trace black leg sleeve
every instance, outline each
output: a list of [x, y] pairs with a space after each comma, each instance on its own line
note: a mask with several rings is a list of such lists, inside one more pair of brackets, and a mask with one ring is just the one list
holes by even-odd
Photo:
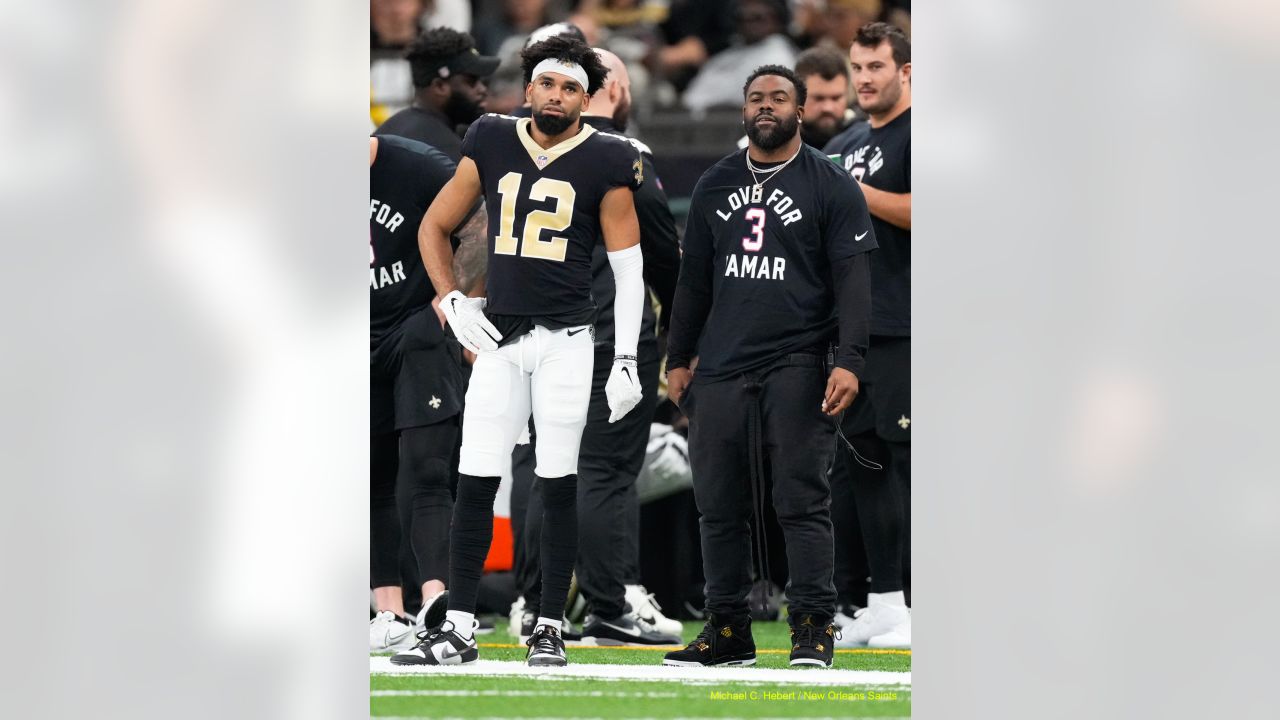
[[563, 616], [577, 552], [578, 538], [577, 510], [576, 505], [577, 475], [567, 475], [559, 478], [539, 478], [542, 494], [544, 514], [541, 541], [541, 558], [543, 573], [543, 588], [541, 601], [538, 612], [540, 616], [557, 618]]
[[483, 566], [491, 545], [493, 532], [493, 506], [501, 478], [464, 475], [460, 477], [450, 536], [449, 609], [474, 613], [480, 578], [483, 572]]

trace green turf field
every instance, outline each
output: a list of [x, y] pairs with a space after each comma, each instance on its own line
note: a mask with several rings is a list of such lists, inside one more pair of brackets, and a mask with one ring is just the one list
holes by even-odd
[[[759, 654], [756, 667], [720, 671], [732, 678], [712, 677], [690, 678], [681, 668], [659, 669], [665, 649], [568, 647], [571, 670], [594, 671], [602, 676], [586, 677], [539, 675], [517, 663], [524, 659], [525, 647], [505, 632], [505, 618], [499, 620], [499, 632], [479, 637], [481, 661], [516, 661], [487, 675], [458, 675], [430, 671], [391, 675], [378, 673], [371, 675], [371, 714], [375, 716], [445, 718], [516, 717], [531, 718], [570, 717], [630, 718], [761, 717], [910, 717], [910, 684], [880, 681], [870, 683], [844, 679], [844, 673], [818, 669], [791, 669], [788, 665], [788, 632], [786, 622], [757, 623], [752, 627]], [[910, 651], [837, 650], [835, 670], [910, 672]], [[686, 622], [684, 640], [691, 640], [702, 627], [699, 623]], [[612, 677], [608, 666], [646, 666], [615, 669], [621, 677]], [[639, 672], [648, 677], [630, 677]]]

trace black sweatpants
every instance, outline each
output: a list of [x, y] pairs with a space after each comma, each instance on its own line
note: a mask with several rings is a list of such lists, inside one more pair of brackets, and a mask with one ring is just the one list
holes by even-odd
[[[643, 465], [651, 421], [657, 401], [658, 359], [655, 344], [642, 343], [639, 349], [639, 375], [644, 395], [640, 403], [626, 416], [611, 425], [605, 388], [612, 365], [612, 351], [597, 352], [587, 422], [579, 452], [577, 497], [579, 546], [576, 569], [579, 587], [593, 614], [606, 619], [616, 618], [625, 611], [625, 585], [639, 583], [639, 507], [634, 483]], [[517, 539], [517, 577], [529, 608], [537, 612], [540, 604], [538, 539], [541, 533], [543, 515], [539, 480], [532, 475], [532, 457], [536, 434], [532, 444], [517, 447], [513, 459], [513, 476], [516, 489], [524, 485], [530, 490], [513, 491], [513, 531]], [[527, 499], [528, 507], [521, 524], [515, 522], [521, 510], [516, 498]]]
[[784, 536], [790, 574], [789, 596], [791, 611], [830, 616], [834, 613], [836, 594], [833, 582], [834, 544], [830, 512], [831, 495], [826, 473], [834, 448], [834, 422], [820, 411], [827, 378], [816, 355], [791, 355], [787, 360], [805, 365], [784, 365], [763, 373], [754, 373], [718, 381], [700, 381], [696, 375], [681, 404], [690, 421], [689, 445], [695, 496], [699, 511], [708, 612], [719, 615], [742, 615], [748, 612], [747, 596], [752, 582], [750, 525], [753, 514], [753, 489], [749, 473], [752, 405], [759, 402], [759, 440], [773, 480], [772, 502]]

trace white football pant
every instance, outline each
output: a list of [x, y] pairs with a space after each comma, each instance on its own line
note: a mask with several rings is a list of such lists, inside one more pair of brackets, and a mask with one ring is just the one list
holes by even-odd
[[554, 478], [577, 473], [579, 448], [587, 417], [593, 377], [594, 345], [590, 325], [552, 331], [540, 326], [516, 340], [494, 351], [480, 353], [474, 364], [464, 408], [459, 470], [462, 474], [493, 477], [501, 475], [504, 467], [509, 467], [514, 446], [526, 427], [532, 410], [536, 433], [536, 475], [546, 478]]

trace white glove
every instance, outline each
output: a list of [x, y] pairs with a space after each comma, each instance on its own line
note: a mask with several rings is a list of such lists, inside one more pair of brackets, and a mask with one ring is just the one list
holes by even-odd
[[474, 353], [496, 350], [502, 335], [485, 316], [483, 312], [486, 302], [485, 298], [469, 298], [459, 291], [455, 290], [441, 299], [440, 306], [446, 317], [447, 323], [453, 330], [456, 337], [463, 346]]
[[608, 404], [611, 411], [609, 422], [613, 423], [622, 418], [639, 403], [643, 396], [643, 392], [639, 382], [636, 358], [627, 356], [616, 356], [605, 389]]
[[646, 454], [649, 458], [649, 470], [657, 478], [667, 483], [690, 480], [691, 474], [686, 439], [679, 434], [669, 430], [670, 426], [663, 426], [668, 428], [668, 432], [655, 440], [651, 440], [646, 449]]

